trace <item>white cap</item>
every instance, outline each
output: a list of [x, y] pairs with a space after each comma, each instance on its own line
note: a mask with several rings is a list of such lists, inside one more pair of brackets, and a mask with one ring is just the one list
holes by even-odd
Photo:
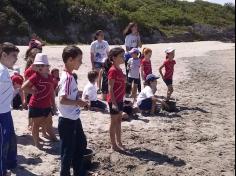
[[35, 58], [33, 65], [49, 65], [48, 59], [47, 55], [42, 53], [38, 53]]
[[166, 54], [168, 54], [176, 50], [172, 48], [167, 48], [165, 51]]

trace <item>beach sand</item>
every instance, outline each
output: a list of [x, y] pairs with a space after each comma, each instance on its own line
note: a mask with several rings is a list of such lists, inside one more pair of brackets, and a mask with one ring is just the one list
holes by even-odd
[[[108, 128], [109, 130], [109, 115], [91, 112], [82, 112], [81, 118], [88, 141], [89, 147], [96, 151], [96, 155], [93, 160], [92, 171], [96, 176], [195, 176], [199, 175], [204, 176], [233, 176], [235, 171], [235, 118], [235, 44], [231, 43], [211, 42], [196, 42], [194, 43], [159, 44], [153, 45], [145, 45], [153, 50], [152, 64], [154, 73], [158, 75], [158, 69], [165, 57], [164, 50], [168, 47], [176, 48], [176, 59], [177, 63], [174, 78], [174, 87], [175, 91], [173, 97], [177, 99], [177, 105], [180, 112], [172, 113], [162, 112], [159, 116], [147, 118], [148, 117], [142, 117], [138, 120], [123, 123], [123, 140], [129, 151], [127, 154], [112, 153], [110, 150]], [[13, 111], [13, 115], [16, 132], [18, 140], [18, 153], [19, 165], [14, 175], [23, 176], [58, 176], [60, 168], [60, 151], [59, 143], [53, 143], [45, 142], [44, 152], [39, 150], [33, 146], [32, 139], [27, 130], [27, 111]], [[91, 68], [89, 53], [89, 46], [83, 45], [80, 46], [84, 53], [83, 60], [84, 64], [78, 72], [79, 80], [79, 88], [81, 91], [87, 82], [87, 73]], [[64, 46], [46, 46], [43, 51], [49, 56], [52, 68], [58, 67], [61, 71], [63, 67], [61, 56]], [[25, 51], [28, 47], [19, 47], [21, 51], [17, 65], [23, 70], [25, 63], [23, 59]], [[166, 87], [161, 79], [159, 80], [157, 96], [166, 96]], [[58, 118], [54, 116], [54, 123], [55, 131], [57, 132], [57, 122]]]

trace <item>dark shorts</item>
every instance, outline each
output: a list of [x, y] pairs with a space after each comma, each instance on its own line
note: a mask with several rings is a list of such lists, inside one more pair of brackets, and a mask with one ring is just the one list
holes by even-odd
[[107, 105], [101, 101], [97, 100], [98, 101], [93, 101], [89, 102], [91, 103], [91, 108], [98, 108], [105, 111], [107, 109]]
[[105, 72], [103, 72], [102, 77], [102, 93], [104, 94], [108, 94], [108, 80], [107, 73]]
[[112, 107], [112, 103], [108, 103], [109, 105], [110, 114], [113, 115], [117, 115], [123, 112], [123, 102], [119, 102], [121, 103], [118, 103], [118, 110], [113, 109]]
[[130, 78], [128, 78], [128, 83], [131, 84], [134, 82], [134, 84], [135, 84], [139, 85], [140, 83], [140, 79]]
[[37, 108], [29, 107], [29, 118], [33, 118], [44, 117], [48, 117], [51, 113], [52, 115], [52, 111], [51, 107], [49, 108]]
[[151, 98], [150, 98], [143, 100], [139, 106], [139, 109], [143, 111], [148, 111], [152, 109], [152, 105], [153, 103]]
[[165, 79], [167, 80], [164, 80], [165, 84], [168, 86], [173, 85], [173, 80], [167, 79], [169, 80]]
[[99, 62], [94, 62], [95, 69], [102, 69], [104, 64]]

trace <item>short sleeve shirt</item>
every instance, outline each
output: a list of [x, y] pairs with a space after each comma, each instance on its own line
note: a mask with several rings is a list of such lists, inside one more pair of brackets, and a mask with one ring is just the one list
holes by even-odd
[[108, 42], [103, 40], [103, 41], [100, 42], [96, 40], [97, 41], [92, 42], [91, 47], [91, 53], [93, 53], [95, 57], [95, 62], [102, 63], [106, 62], [105, 61], [108, 57], [107, 53], [109, 52], [109, 46]]
[[144, 76], [144, 77], [146, 81], [146, 77], [150, 74], [152, 74], [152, 68], [151, 61], [146, 61], [148, 60], [143, 59], [141, 63], [141, 64], [143, 68]]
[[[108, 80], [114, 80], [114, 84], [113, 91], [115, 98], [116, 102], [119, 103], [119, 102], [123, 102], [123, 101], [125, 94], [125, 76], [122, 71], [122, 70], [117, 68], [114, 66], [112, 66], [109, 71], [108, 74]], [[108, 102], [112, 102], [111, 95], [111, 93], [109, 92], [107, 100]]]
[[25, 70], [24, 75], [25, 78], [27, 79], [31, 77], [32, 75], [36, 73], [35, 69], [34, 71], [31, 65], [29, 68]]
[[138, 44], [140, 40], [140, 36], [135, 35], [131, 34], [130, 34], [126, 36], [125, 41], [125, 46], [131, 48], [138, 48]]
[[130, 60], [129, 58], [128, 64], [130, 69], [129, 72], [128, 77], [131, 78], [139, 79], [140, 77], [140, 72], [141, 60], [139, 59], [135, 59], [131, 58]]
[[86, 97], [88, 97], [88, 100], [91, 101], [97, 101], [97, 89], [95, 85], [91, 83], [88, 83], [85, 87], [83, 91], [82, 98], [84, 100], [86, 100]]
[[11, 103], [13, 99], [14, 90], [13, 86], [8, 69], [3, 65], [0, 62], [0, 114], [6, 113], [11, 111]]
[[35, 108], [50, 108], [52, 105], [52, 100], [54, 92], [53, 81], [53, 79], [51, 75], [50, 74], [47, 78], [42, 76], [38, 73], [35, 73], [28, 79], [32, 84], [35, 89], [36, 89], [36, 93], [32, 95], [30, 99], [29, 106]]
[[154, 96], [153, 91], [150, 86], [146, 86], [141, 92], [138, 97], [137, 100], [137, 104], [140, 105], [141, 104], [143, 100], [150, 98]]
[[164, 61], [165, 71], [164, 78], [167, 80], [172, 80], [173, 78], [174, 71], [174, 67], [176, 63], [176, 61], [174, 60], [170, 60], [166, 59], [168, 60]]
[[[77, 84], [72, 74], [66, 71], [63, 71], [60, 79], [59, 86], [59, 90], [58, 95], [59, 97], [66, 96], [67, 98], [68, 99], [73, 100], [77, 100], [78, 98], [78, 89]], [[68, 119], [72, 120], [76, 120], [80, 118], [80, 115], [81, 111], [79, 106], [71, 105], [66, 105], [59, 103], [58, 109], [59, 111], [59, 117], [67, 118]]]

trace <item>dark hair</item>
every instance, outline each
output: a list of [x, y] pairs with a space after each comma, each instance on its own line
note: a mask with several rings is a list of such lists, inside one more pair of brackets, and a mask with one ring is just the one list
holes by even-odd
[[32, 61], [28, 59], [29, 57], [33, 55], [34, 52], [39, 51], [40, 54], [41, 52], [43, 51], [37, 48], [29, 48], [26, 52], [24, 60], [27, 61], [26, 64], [25, 70], [29, 68], [33, 63]]
[[4, 42], [6, 43], [0, 44], [0, 59], [1, 57], [3, 52], [4, 52], [8, 55], [12, 52], [19, 52], [19, 49], [13, 44], [8, 42]]
[[129, 24], [125, 29], [123, 33], [125, 36], [126, 36], [132, 33], [132, 28], [138, 24], [134, 22], [133, 22], [129, 23]]
[[96, 32], [94, 37], [94, 41], [97, 40], [99, 35], [105, 32], [101, 31], [103, 30], [99, 30], [97, 31]]
[[64, 64], [65, 62], [66, 64], [69, 58], [70, 58], [74, 59], [78, 56], [83, 54], [82, 50], [78, 47], [73, 45], [72, 46], [68, 46], [65, 48], [64, 48], [62, 56]]
[[94, 81], [98, 78], [98, 74], [99, 75], [97, 71], [90, 71], [88, 74], [88, 80], [92, 83], [96, 82]]
[[73, 76], [77, 84], [78, 78], [78, 77], [76, 73], [72, 73]]
[[108, 58], [105, 63], [105, 68], [110, 69], [111, 65], [112, 67], [113, 62], [113, 58], [118, 56], [119, 55], [126, 52], [125, 51], [124, 49], [120, 47], [116, 47], [116, 48], [111, 49], [108, 55]]
[[59, 69], [55, 68], [51, 70], [51, 74], [52, 74], [57, 71], [59, 72]]

